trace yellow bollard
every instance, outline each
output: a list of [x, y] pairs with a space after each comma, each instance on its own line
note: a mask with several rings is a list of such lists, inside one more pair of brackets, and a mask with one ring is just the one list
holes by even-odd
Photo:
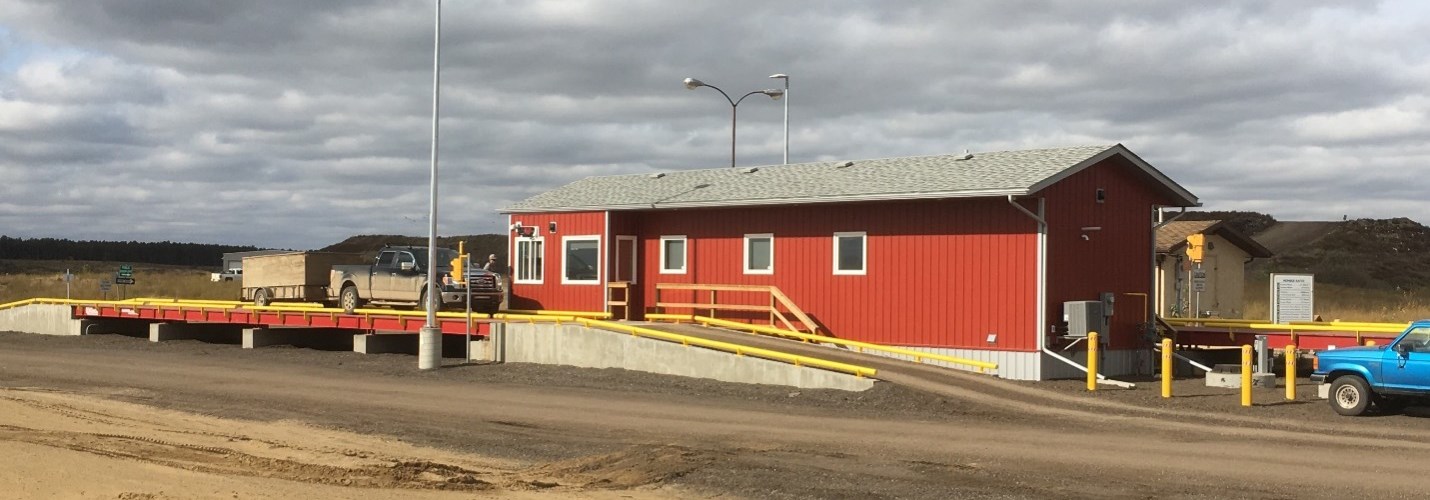
[[1242, 352], [1241, 377], [1241, 406], [1248, 407], [1252, 406], [1252, 370], [1253, 348], [1251, 345], [1242, 345]]
[[1286, 366], [1285, 370], [1286, 400], [1296, 400], [1296, 364], [1298, 357], [1297, 348], [1294, 344], [1290, 344], [1285, 347]]
[[1163, 398], [1172, 398], [1173, 369], [1173, 344], [1171, 338], [1164, 338], [1161, 343], [1162, 395]]
[[1088, 343], [1087, 354], [1088, 358], [1087, 365], [1087, 391], [1095, 391], [1097, 384], [1096, 382], [1098, 370], [1098, 363], [1099, 341], [1097, 332], [1090, 332], [1087, 338]]

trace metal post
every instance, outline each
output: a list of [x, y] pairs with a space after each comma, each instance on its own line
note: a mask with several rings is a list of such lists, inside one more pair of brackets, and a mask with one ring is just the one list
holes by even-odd
[[1097, 332], [1089, 332], [1087, 339], [1088, 344], [1087, 353], [1087, 391], [1096, 391], [1097, 382], [1099, 349], [1099, 336]]
[[1253, 357], [1252, 352], [1253, 349], [1251, 345], [1243, 345], [1241, 351], [1242, 351], [1241, 374], [1241, 406], [1246, 407], [1252, 406], [1252, 361]]
[[1296, 376], [1298, 354], [1297, 347], [1293, 344], [1288, 344], [1285, 348], [1286, 367], [1285, 372], [1286, 400], [1296, 400]]
[[738, 104], [734, 104], [732, 107], [731, 143], [731, 166], [732, 168], [736, 166], [736, 134], [737, 112]]
[[1271, 369], [1270, 362], [1268, 337], [1264, 335], [1255, 335], [1253, 344], [1256, 354], [1255, 373], [1270, 373]]
[[470, 277], [471, 271], [471, 261], [470, 254], [464, 254], [465, 260], [462, 278], [466, 292], [466, 345], [465, 350], [466, 362], [470, 363], [471, 359], [472, 325], [472, 300], [471, 281]]
[[66, 300], [71, 300], [71, 282], [73, 279], [70, 269], [67, 268], [65, 272], [65, 276], [64, 280], [66, 284]]
[[439, 104], [440, 98], [440, 46], [441, 0], [435, 0], [433, 68], [433, 96], [429, 222], [427, 276], [426, 311], [426, 322], [419, 333], [418, 368], [422, 370], [434, 369], [440, 366], [441, 333], [436, 320], [436, 304], [441, 304], [436, 273], [437, 256], [436, 245], [438, 198]]
[[783, 164], [789, 164], [789, 92], [790, 88], [789, 75], [781, 73], [769, 76], [775, 78], [782, 79], [784, 84], [784, 92], [783, 96], [784, 100], [784, 149]]
[[[1200, 301], [1200, 296], [1202, 292], [1198, 289], [1195, 293], [1195, 303], [1193, 311], [1193, 318], [1201, 318]], [[1195, 268], [1200, 271], [1201, 268], [1201, 263], [1197, 261]], [[1195, 283], [1193, 283], [1188, 285], [1195, 287]]]
[[1162, 398], [1172, 398], [1173, 369], [1173, 343], [1171, 338], [1164, 338], [1161, 342], [1161, 359], [1162, 381]]

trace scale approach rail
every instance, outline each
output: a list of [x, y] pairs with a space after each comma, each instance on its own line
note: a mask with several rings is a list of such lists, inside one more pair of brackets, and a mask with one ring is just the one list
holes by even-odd
[[[425, 312], [382, 309], [359, 309], [348, 315], [340, 309], [322, 307], [318, 305], [288, 304], [277, 306], [255, 306], [251, 303], [227, 301], [159, 299], [146, 298], [111, 301], [48, 299], [41, 298], [0, 304], [0, 310], [34, 304], [65, 305], [71, 307], [73, 317], [84, 319], [125, 319], [155, 321], [178, 321], [194, 323], [221, 323], [259, 327], [335, 328], [395, 332], [418, 332], [425, 323]], [[573, 322], [578, 318], [604, 319], [610, 315], [603, 313], [558, 311], [557, 313], [524, 311], [490, 314], [471, 313], [471, 333], [487, 335], [490, 323], [515, 321], [528, 322]], [[439, 312], [436, 317], [443, 334], [462, 335], [468, 333], [468, 314], [455, 312]]]

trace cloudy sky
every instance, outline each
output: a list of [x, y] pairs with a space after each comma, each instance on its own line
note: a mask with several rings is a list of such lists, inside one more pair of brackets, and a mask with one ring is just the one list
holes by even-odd
[[[1201, 197], [1208, 209], [1258, 210], [1286, 220], [1405, 216], [1430, 223], [1430, 7], [1419, 1], [1164, 2], [1091, 0], [1052, 2], [446, 0], [443, 7], [440, 231], [444, 234], [499, 232], [506, 221], [495, 209], [584, 176], [727, 166], [730, 106], [712, 89], [685, 90], [681, 79], [694, 76], [734, 94], [782, 85], [769, 74], [791, 74], [791, 162], [1123, 143]], [[359, 233], [427, 234], [433, 0], [0, 0], [0, 233], [11, 236], [188, 241], [315, 249]], [[782, 104], [757, 95], [740, 105], [739, 164], [777, 164], [783, 160]]]

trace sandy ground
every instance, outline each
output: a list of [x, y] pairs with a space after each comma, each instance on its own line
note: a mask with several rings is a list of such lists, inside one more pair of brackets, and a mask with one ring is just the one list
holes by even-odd
[[0, 333], [0, 487], [11, 498], [1178, 498], [1422, 498], [1423, 462], [1430, 457], [1430, 430], [1417, 412], [1356, 419], [1334, 417], [1321, 401], [1277, 402], [1277, 391], [1259, 393], [1257, 408], [1239, 408], [1232, 392], [1195, 390], [1198, 381], [1181, 381], [1182, 397], [1163, 402], [1153, 389], [1083, 393], [1072, 383], [1032, 385], [969, 377], [914, 380], [916, 388], [882, 383], [864, 394], [723, 383], [622, 371], [521, 365], [466, 365], [419, 373], [413, 356], [360, 354], [277, 347], [252, 350], [187, 341], [161, 343], [116, 336], [60, 337]]

